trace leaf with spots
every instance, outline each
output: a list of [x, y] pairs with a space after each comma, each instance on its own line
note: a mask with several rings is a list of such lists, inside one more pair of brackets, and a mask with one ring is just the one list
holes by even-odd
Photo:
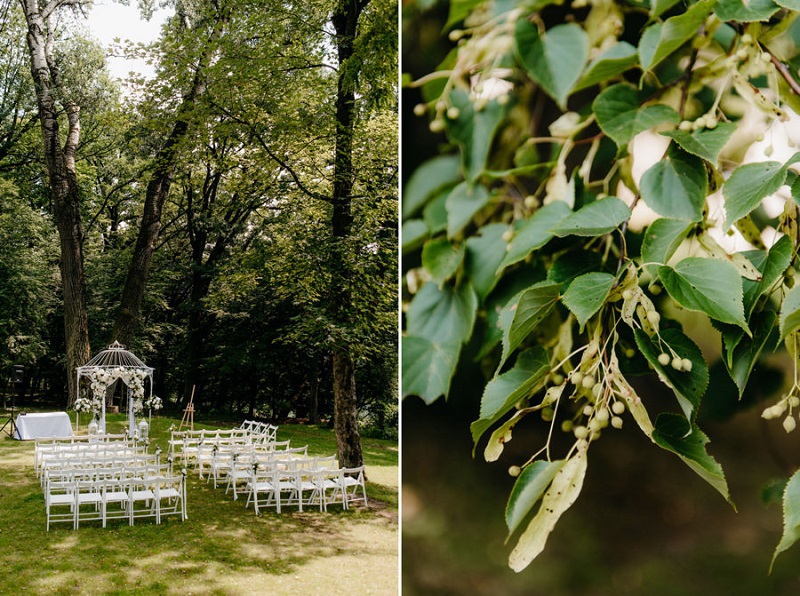
[[581, 449], [558, 470], [554, 476], [549, 488], [543, 496], [541, 506], [519, 539], [509, 558], [509, 565], [514, 572], [519, 572], [526, 568], [543, 550], [547, 540], [561, 516], [574, 503], [581, 491], [587, 468], [586, 448]]

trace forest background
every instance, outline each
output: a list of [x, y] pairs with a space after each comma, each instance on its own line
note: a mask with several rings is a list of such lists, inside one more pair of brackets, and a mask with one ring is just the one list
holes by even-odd
[[[157, 41], [149, 45], [120, 42], [114, 52], [151, 61], [156, 74], [150, 79], [135, 75], [123, 84], [109, 75], [103, 49], [85, 27], [85, 12], [92, 3], [75, 0], [0, 1], [0, 291], [0, 392], [7, 401], [13, 392], [11, 366], [22, 364], [27, 370], [19, 408], [41, 399], [66, 407], [77, 397], [71, 370], [117, 339], [155, 369], [155, 390], [170, 408], [181, 408], [193, 392], [198, 409], [281, 420], [289, 416], [319, 421], [332, 419], [335, 392], [347, 394], [358, 418], [377, 434], [395, 434], [397, 415], [397, 4], [391, 0], [367, 0], [355, 3], [188, 0], [137, 3], [145, 17], [158, 7], [170, 10]], [[35, 67], [37, 50], [46, 61]]]

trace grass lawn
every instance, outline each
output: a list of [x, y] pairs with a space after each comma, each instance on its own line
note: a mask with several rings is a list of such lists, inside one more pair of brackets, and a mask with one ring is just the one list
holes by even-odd
[[[324, 514], [316, 510], [277, 514], [271, 509], [258, 518], [242, 499], [236, 501], [190, 471], [187, 495], [188, 521], [170, 517], [158, 525], [152, 519], [140, 520], [132, 528], [123, 520], [112, 520], [104, 530], [98, 522], [88, 522], [75, 532], [69, 524], [54, 524], [46, 533], [44, 497], [33, 469], [34, 441], [15, 441], [3, 434], [0, 438], [0, 559], [3, 571], [2, 593], [29, 594], [187, 594], [199, 595], [280, 594], [396, 594], [398, 590], [398, 451], [396, 442], [362, 439], [367, 473], [367, 492], [371, 505], [343, 511], [337, 505]], [[327, 428], [284, 424], [278, 431], [278, 440], [290, 439], [293, 446], [309, 445], [309, 455], [335, 455], [335, 433]], [[158, 443], [166, 456], [170, 425], [178, 426], [181, 419], [153, 418], [151, 453]], [[108, 432], [120, 432], [126, 422], [125, 415], [107, 415]], [[195, 428], [231, 428], [232, 422], [195, 422]], [[83, 433], [88, 420], [81, 419]]]

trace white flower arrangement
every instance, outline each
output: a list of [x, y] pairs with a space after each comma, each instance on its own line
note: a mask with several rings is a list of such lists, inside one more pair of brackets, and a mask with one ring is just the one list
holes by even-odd
[[152, 395], [144, 401], [144, 406], [149, 409], [157, 411], [163, 408], [163, 404], [162, 399], [156, 395]]
[[81, 397], [76, 400], [74, 404], [74, 410], [77, 412], [88, 412], [93, 410], [93, 400], [86, 398]]

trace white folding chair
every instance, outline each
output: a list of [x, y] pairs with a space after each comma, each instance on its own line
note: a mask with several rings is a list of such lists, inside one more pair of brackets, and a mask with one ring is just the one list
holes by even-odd
[[[364, 474], [365, 469], [363, 465], [355, 468], [341, 468], [341, 472], [339, 479], [344, 495], [344, 507], [349, 508], [350, 503], [356, 501], [362, 501], [366, 507], [367, 503], [367, 499]], [[360, 488], [362, 495], [357, 496]]]

